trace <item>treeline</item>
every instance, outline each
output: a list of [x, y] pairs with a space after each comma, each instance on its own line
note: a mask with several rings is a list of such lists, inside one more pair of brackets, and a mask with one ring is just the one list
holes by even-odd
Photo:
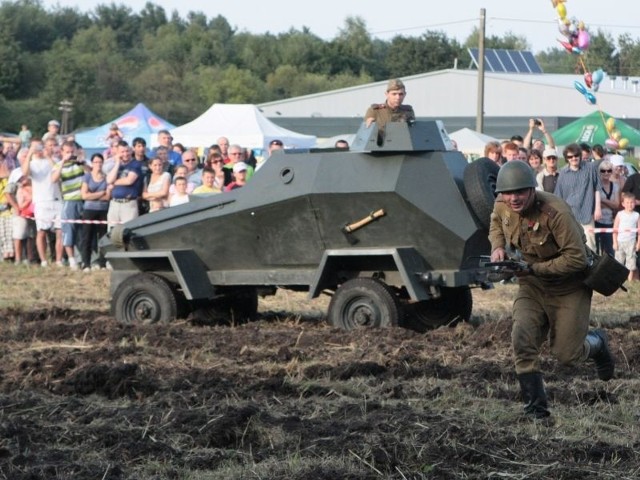
[[[464, 45], [438, 31], [428, 31], [417, 37], [397, 36], [388, 41], [373, 38], [361, 17], [348, 17], [336, 37], [326, 42], [304, 27], [279, 34], [254, 34], [235, 30], [222, 15], [210, 19], [201, 12], [190, 12], [184, 19], [174, 12], [169, 15], [162, 7], [149, 3], [137, 14], [125, 5], [112, 3], [98, 6], [90, 14], [70, 8], [45, 9], [38, 0], [20, 0], [0, 2], [0, 130], [17, 131], [21, 123], [27, 123], [37, 132], [51, 117], [60, 117], [59, 106], [64, 99], [73, 102], [71, 126], [78, 127], [102, 124], [141, 101], [176, 125], [191, 120], [214, 102], [239, 103], [257, 103], [453, 67], [456, 60], [462, 69], [469, 65], [468, 47], [477, 45], [477, 30], [473, 29]], [[611, 37], [601, 32], [593, 33], [588, 58], [593, 67], [617, 74], [640, 75], [640, 43], [626, 36], [619, 38], [617, 46]], [[536, 55], [546, 73], [580, 71], [577, 58], [559, 48]], [[485, 40], [488, 48], [528, 48], [526, 39], [510, 34], [503, 37], [491, 36]]]

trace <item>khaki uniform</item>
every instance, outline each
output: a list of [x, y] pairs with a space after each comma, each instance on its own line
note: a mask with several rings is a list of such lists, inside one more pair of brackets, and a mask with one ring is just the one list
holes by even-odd
[[519, 278], [519, 288], [513, 307], [512, 341], [515, 355], [516, 373], [520, 374], [540, 371], [539, 359], [540, 349], [548, 335], [552, 354], [563, 364], [573, 364], [588, 357], [589, 347], [585, 340], [588, 330], [592, 290], [583, 284], [587, 262], [584, 231], [573, 215], [569, 206], [561, 199], [550, 193], [536, 191], [533, 206], [521, 215], [513, 211], [498, 196], [491, 217], [489, 237], [492, 251], [500, 247], [519, 251], [532, 270], [534, 274]]
[[373, 118], [377, 125], [379, 130], [383, 130], [385, 125], [390, 122], [410, 122], [415, 121], [415, 114], [412, 107], [408, 105], [401, 105], [396, 109], [391, 108], [385, 103], [380, 104], [374, 104], [369, 107], [365, 115], [365, 120], [369, 118]]

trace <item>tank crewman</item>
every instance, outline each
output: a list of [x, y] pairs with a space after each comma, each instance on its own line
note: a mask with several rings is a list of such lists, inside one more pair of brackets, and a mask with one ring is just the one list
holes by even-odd
[[383, 131], [387, 122], [411, 122], [415, 121], [415, 116], [412, 106], [402, 104], [406, 96], [406, 90], [403, 82], [399, 79], [392, 79], [388, 82], [385, 96], [386, 98], [385, 103], [371, 105], [368, 109], [365, 115], [365, 120], [367, 127], [371, 125], [372, 121], [377, 123], [379, 131]]
[[533, 170], [526, 162], [512, 161], [502, 166], [497, 176], [496, 189], [497, 197], [491, 217], [489, 236], [491, 244], [491, 261], [505, 261], [509, 256], [527, 262], [528, 269], [518, 275], [519, 288], [513, 306], [512, 344], [515, 356], [515, 368], [525, 403], [524, 412], [527, 417], [541, 419], [550, 415], [540, 367], [540, 351], [545, 338], [549, 337], [551, 353], [563, 364], [570, 365], [589, 359], [594, 359], [599, 378], [606, 381], [614, 376], [615, 361], [609, 350], [607, 336], [603, 330], [588, 331], [592, 290], [583, 283], [586, 273], [588, 253], [586, 248], [584, 231], [573, 215], [571, 209], [565, 201], [549, 193], [535, 190], [537, 184]]

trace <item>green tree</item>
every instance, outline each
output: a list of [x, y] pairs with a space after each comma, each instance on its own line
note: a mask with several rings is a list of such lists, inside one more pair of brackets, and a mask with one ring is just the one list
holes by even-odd
[[456, 59], [460, 57], [462, 49], [455, 40], [449, 40], [445, 34], [441, 32], [428, 31], [419, 38], [398, 36], [394, 37], [388, 50], [386, 64], [390, 77], [417, 74], [440, 69], [453, 68]]
[[12, 36], [8, 25], [8, 21], [4, 18], [0, 17], [0, 95], [10, 98], [14, 98], [19, 95], [20, 87], [20, 59], [22, 52], [18, 43]]
[[327, 54], [329, 65], [331, 65], [330, 74], [349, 73], [357, 75], [362, 71], [369, 72], [371, 69], [373, 54], [373, 42], [367, 29], [365, 21], [360, 17], [347, 17], [345, 21], [345, 27], [340, 30], [336, 38], [329, 43]]
[[619, 37], [618, 41], [619, 59], [619, 69], [621, 74], [629, 76], [640, 76], [640, 40], [631, 38], [629, 34], [626, 34]]

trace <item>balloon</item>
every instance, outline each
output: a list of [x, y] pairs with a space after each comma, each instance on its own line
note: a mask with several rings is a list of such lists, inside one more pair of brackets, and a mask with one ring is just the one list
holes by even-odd
[[571, 45], [571, 43], [559, 40], [559, 41], [564, 48], [570, 53], [573, 53], [573, 45]]
[[583, 53], [582, 49], [576, 46], [573, 46], [571, 52], [578, 55]]
[[562, 35], [566, 37], [570, 37], [569, 22], [567, 19], [559, 19], [558, 22], [558, 27], [559, 31]]
[[615, 130], [611, 133], [611, 138], [615, 139], [616, 141], [620, 141], [620, 140], [622, 137], [621, 131]]
[[593, 84], [592, 78], [592, 74], [590, 72], [586, 72], [584, 75], [584, 79], [585, 83], [588, 88], [591, 88]]
[[564, 3], [558, 3], [557, 7], [556, 5], [556, 10], [558, 14], [558, 16], [562, 19], [566, 18], [567, 11], [565, 6]]
[[606, 128], [609, 133], [610, 133], [614, 130], [615, 126], [615, 118], [611, 117], [606, 121]]
[[599, 84], [603, 79], [604, 77], [604, 73], [602, 69], [596, 69], [598, 70], [594, 71], [592, 75], [593, 81], [595, 84]]
[[619, 144], [617, 140], [610, 138], [605, 141], [605, 144], [608, 148], [616, 150], [619, 146]]
[[580, 30], [578, 34], [577, 41], [577, 45], [580, 49], [584, 51], [584, 50], [588, 49], [590, 42], [590, 38], [589, 33], [585, 30]]
[[621, 138], [618, 142], [618, 148], [623, 149], [625, 149], [629, 144], [629, 140], [626, 138]]
[[588, 103], [592, 104], [590, 105], [595, 105], [597, 101], [596, 102], [596, 98], [591, 92], [587, 92], [585, 95], [585, 97]]
[[585, 86], [580, 82], [576, 80], [574, 83], [574, 87], [582, 94], [585, 95], [587, 92], [587, 90]]

